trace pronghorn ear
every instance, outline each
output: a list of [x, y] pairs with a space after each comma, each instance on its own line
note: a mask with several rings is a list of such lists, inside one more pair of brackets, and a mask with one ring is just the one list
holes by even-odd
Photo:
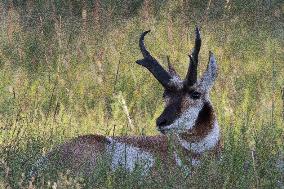
[[206, 71], [203, 74], [200, 80], [199, 86], [203, 89], [207, 91], [210, 91], [213, 86], [215, 80], [217, 76], [217, 64], [214, 56], [212, 52], [210, 50], [209, 55], [209, 63], [208, 63]]

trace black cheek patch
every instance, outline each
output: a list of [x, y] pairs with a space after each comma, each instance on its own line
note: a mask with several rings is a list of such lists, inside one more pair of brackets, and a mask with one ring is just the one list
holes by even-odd
[[182, 104], [180, 97], [179, 99], [175, 99], [174, 102], [170, 102], [170, 103], [164, 110], [162, 114], [158, 117], [157, 122], [158, 123], [164, 123], [161, 125], [166, 126], [171, 124], [177, 119], [178, 119], [181, 114], [181, 102]]
[[201, 138], [207, 135], [213, 128], [213, 124], [215, 116], [214, 113], [213, 108], [209, 102], [205, 103], [203, 107], [199, 113], [198, 117], [195, 123], [194, 129], [196, 133], [197, 137], [201, 137]]
[[212, 123], [214, 119], [213, 120], [214, 116], [213, 108], [207, 101], [203, 106], [203, 107], [200, 112], [199, 111], [198, 117], [196, 121], [196, 125], [210, 125], [210, 123]]

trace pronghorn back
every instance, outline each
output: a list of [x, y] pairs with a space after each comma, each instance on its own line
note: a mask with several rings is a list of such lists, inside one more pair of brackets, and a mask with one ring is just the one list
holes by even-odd
[[119, 167], [123, 167], [128, 171], [132, 172], [138, 164], [142, 165], [143, 174], [147, 174], [156, 167], [157, 158], [163, 162], [165, 170], [169, 166], [173, 167], [173, 165], [185, 167], [190, 163], [194, 165], [199, 164], [200, 159], [205, 152], [212, 152], [212, 154], [218, 154], [220, 147], [220, 132], [213, 106], [210, 100], [209, 94], [212, 87], [217, 76], [217, 64], [215, 59], [213, 53], [209, 52], [209, 62], [206, 70], [198, 81], [197, 77], [198, 57], [201, 45], [200, 29], [196, 28], [195, 35], [195, 43], [193, 51], [189, 56], [189, 67], [185, 79], [181, 79], [168, 60], [169, 71], [166, 71], [150, 53], [146, 48], [144, 44], [144, 38], [149, 31], [142, 33], [139, 42], [139, 46], [144, 59], [135, 61], [140, 65], [148, 69], [164, 88], [163, 98], [165, 102], [165, 107], [161, 115], [157, 118], [156, 123], [157, 129], [162, 134], [155, 136], [114, 136], [90, 135], [80, 136], [58, 146], [37, 162], [31, 173], [32, 178], [37, 175], [37, 169], [53, 159], [57, 159], [53, 162], [60, 164], [76, 173], [81, 172], [85, 174], [91, 173], [98, 165], [98, 161], [103, 158], [107, 157], [111, 170], [115, 170]]

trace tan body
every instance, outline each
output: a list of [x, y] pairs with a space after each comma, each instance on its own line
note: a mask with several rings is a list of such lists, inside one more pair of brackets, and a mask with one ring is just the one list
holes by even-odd
[[[176, 153], [183, 157], [180, 159], [195, 160], [199, 160], [202, 154], [187, 150], [180, 145], [175, 136], [170, 139], [166, 135], [148, 136], [141, 136], [107, 137], [99, 135], [86, 135], [84, 136], [80, 136], [59, 146], [48, 154], [49, 162], [52, 158], [52, 164], [57, 164], [69, 170], [75, 174], [88, 174], [94, 171], [102, 159], [109, 158], [110, 165], [112, 161], [112, 157], [107, 149], [112, 148], [114, 149], [112, 142], [117, 142], [125, 144], [125, 150], [132, 147], [139, 148], [137, 149], [142, 150], [137, 153], [143, 154], [145, 152], [150, 154], [154, 159], [154, 163], [146, 170], [147, 174], [149, 170], [153, 171], [157, 167], [156, 162], [165, 169], [169, 167], [180, 167], [174, 154]], [[217, 155], [220, 148], [220, 143], [218, 142], [215, 147], [209, 150], [212, 154]], [[183, 162], [188, 166], [192, 166], [188, 164], [191, 161]], [[122, 152], [122, 156], [129, 155]], [[134, 162], [139, 163], [139, 158]], [[143, 166], [142, 162], [141, 166]]]
[[[128, 147], [136, 147], [142, 150], [141, 153], [143, 153], [143, 151], [151, 153], [154, 157], [161, 158], [168, 161], [170, 159], [168, 155], [168, 144], [167, 137], [163, 135], [157, 136], [143, 136], [119, 137], [108, 137], [97, 135], [87, 135], [85, 136], [80, 136], [70, 141], [65, 143], [56, 149], [56, 153], [60, 153], [58, 161], [63, 162], [68, 162], [68, 165], [65, 164], [66, 168], [72, 170], [72, 172], [77, 172], [79, 169], [82, 172], [89, 172], [96, 169], [97, 163], [103, 159], [100, 158], [110, 158], [110, 164], [111, 162], [111, 155], [107, 149], [112, 148], [113, 144], [112, 143], [113, 140], [118, 142], [123, 143]], [[108, 140], [112, 138], [112, 141]]]

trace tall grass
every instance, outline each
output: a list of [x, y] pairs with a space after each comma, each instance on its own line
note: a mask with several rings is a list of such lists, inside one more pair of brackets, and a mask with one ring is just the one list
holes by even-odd
[[192, 188], [275, 188], [284, 186], [283, 155], [284, 157], [283, 100], [281, 93], [284, 84], [283, 47], [283, 4], [279, 1], [205, 1], [121, 1], [25, 1], [1, 2], [0, 61], [0, 143], [1, 147], [0, 166], [0, 187], [5, 188], [28, 188], [26, 174], [36, 159], [56, 145], [76, 136], [91, 133], [97, 133], [105, 135], [153, 135], [158, 134], [155, 128], [155, 120], [162, 110], [162, 88], [149, 72], [134, 63], [141, 57], [138, 47], [138, 39], [142, 31], [152, 29], [145, 43], [156, 58], [163, 64], [166, 55], [170, 55], [170, 59], [180, 74], [184, 76], [188, 66], [188, 54], [193, 45], [193, 32], [196, 24], [201, 26], [203, 42], [201, 52], [199, 74], [205, 69], [210, 49], [215, 53], [219, 67], [219, 75], [211, 96], [222, 131], [222, 161], [217, 162], [206, 157], [203, 164], [195, 170], [195, 174], [187, 177], [178, 169], [166, 174], [162, 170], [157, 178], [139, 178], [139, 171], [130, 175], [122, 170], [112, 173], [103, 165], [89, 178], [75, 178], [67, 173], [48, 174], [37, 183], [37, 187], [80, 188], [96, 187], [101, 188]]

